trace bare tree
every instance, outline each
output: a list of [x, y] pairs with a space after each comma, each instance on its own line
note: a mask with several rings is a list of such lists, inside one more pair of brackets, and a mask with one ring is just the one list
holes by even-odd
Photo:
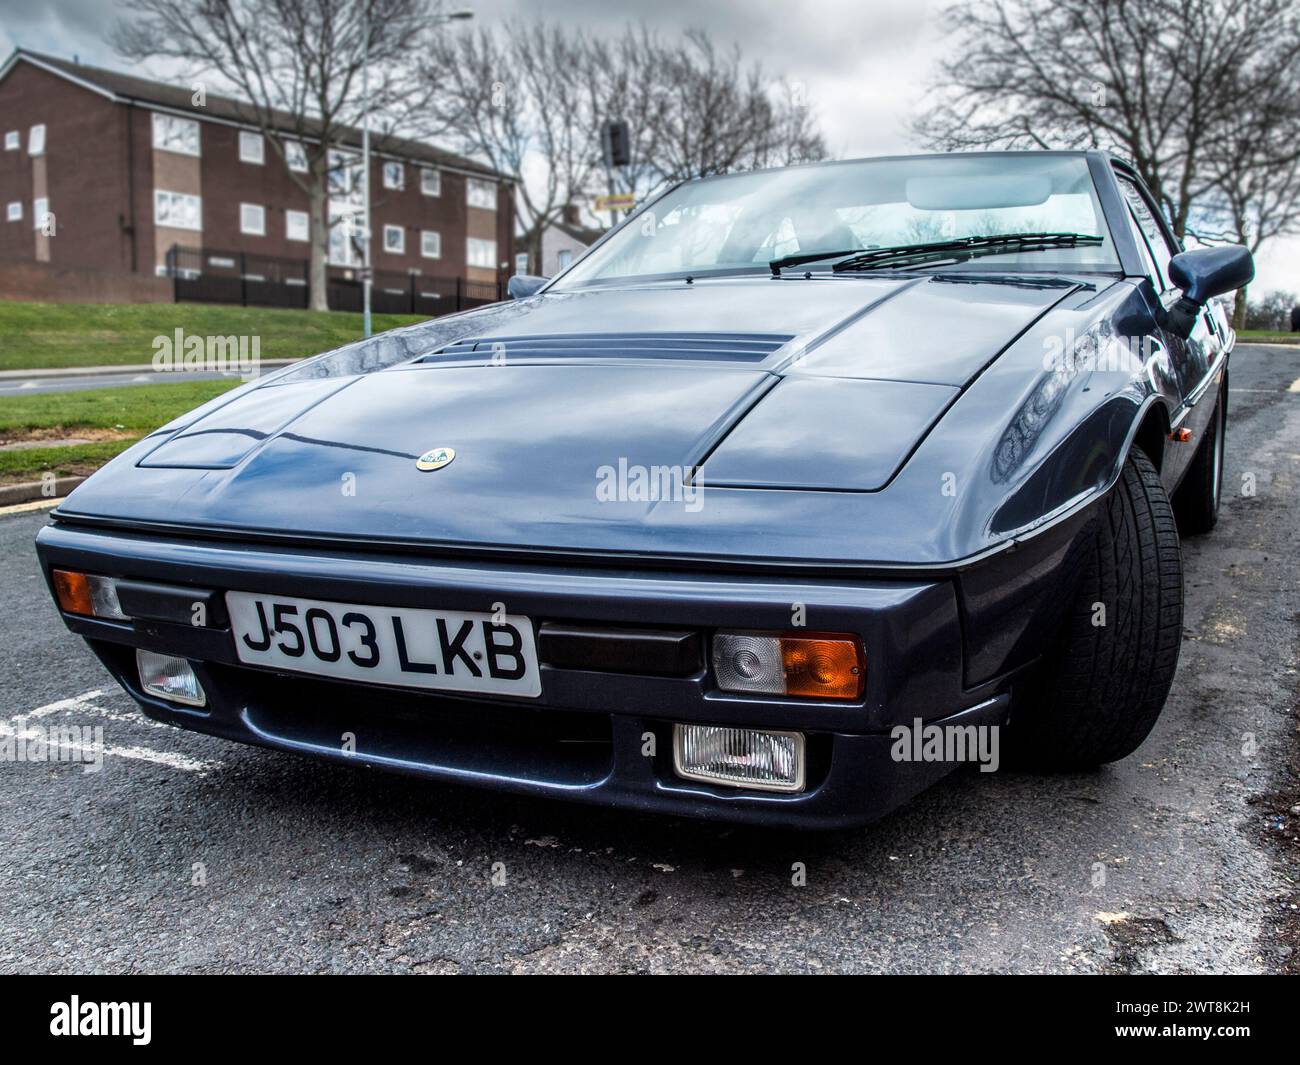
[[330, 154], [346, 144], [355, 147], [355, 131], [363, 118], [362, 67], [369, 50], [369, 91], [376, 148], [419, 99], [408, 59], [434, 31], [431, 0], [123, 0], [130, 16], [115, 27], [114, 43], [122, 56], [138, 61], [161, 59], [179, 61], [185, 77], [229, 88], [237, 116], [258, 127], [279, 158], [287, 162], [290, 152], [305, 154], [306, 171], [289, 168], [290, 177], [308, 196], [310, 215], [310, 289], [312, 309], [327, 310], [327, 262], [331, 227], [341, 221], [329, 216], [330, 183], [354, 179], [357, 168], [342, 165]]
[[[1292, 125], [1288, 136], [1276, 132], [1293, 117], [1300, 90], [1300, 18], [1293, 0], [959, 0], [944, 13], [954, 37], [949, 60], [943, 63], [929, 108], [915, 126], [926, 145], [947, 149], [998, 147], [1101, 147], [1129, 159], [1140, 172], [1180, 238], [1192, 232], [1198, 217], [1248, 202], [1243, 218], [1267, 211], [1271, 220], [1260, 240], [1286, 230], [1296, 210], [1295, 195], [1279, 192], [1296, 160], [1298, 130]], [[1276, 131], [1244, 152], [1250, 133], [1267, 126]], [[1274, 120], [1263, 117], [1273, 107]]]
[[447, 37], [432, 43], [421, 67], [429, 101], [424, 114], [424, 130], [446, 133], [468, 153], [516, 179], [518, 215], [524, 234], [524, 246], [539, 262], [541, 231], [560, 218], [566, 205], [588, 186], [597, 160], [590, 141], [589, 57], [584, 39], [538, 22]]
[[794, 88], [743, 62], [738, 51], [720, 51], [701, 30], [667, 42], [644, 27], [629, 26], [618, 38], [602, 39], [540, 23], [518, 23], [434, 42], [423, 67], [430, 100], [428, 128], [453, 136], [466, 153], [479, 156], [517, 180], [524, 249], [539, 263], [542, 233], [572, 205], [580, 203], [606, 184], [600, 152], [600, 128], [611, 119], [627, 120], [632, 136], [632, 161], [621, 176], [631, 191], [643, 196], [668, 183], [694, 176], [823, 157], [826, 151], [812, 114]]
[[[1229, 243], [1245, 245], [1255, 254], [1267, 240], [1300, 233], [1300, 97], [1292, 93], [1289, 83], [1247, 75], [1252, 83], [1243, 91], [1253, 102], [1238, 114], [1236, 124], [1221, 137], [1221, 150], [1212, 154], [1213, 186], [1195, 209], [1187, 233], [1202, 243]], [[1236, 292], [1233, 320], [1236, 328], [1245, 328], [1248, 308], [1247, 290], [1241, 289]]]

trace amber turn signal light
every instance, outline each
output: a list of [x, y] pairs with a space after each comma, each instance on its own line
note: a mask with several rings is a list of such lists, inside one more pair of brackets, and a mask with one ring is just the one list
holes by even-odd
[[814, 637], [781, 637], [780, 642], [786, 682], [786, 695], [846, 699], [853, 699], [861, 694], [865, 677], [864, 656], [857, 641], [848, 637], [829, 635]]

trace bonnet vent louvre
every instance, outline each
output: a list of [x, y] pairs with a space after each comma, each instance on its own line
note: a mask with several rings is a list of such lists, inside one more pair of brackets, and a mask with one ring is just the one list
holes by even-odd
[[508, 360], [588, 357], [605, 358], [647, 358], [739, 362], [760, 362], [793, 339], [792, 335], [760, 333], [706, 333], [661, 332], [651, 333], [569, 334], [468, 338], [448, 345], [416, 362], [433, 363], [449, 359], [503, 356]]

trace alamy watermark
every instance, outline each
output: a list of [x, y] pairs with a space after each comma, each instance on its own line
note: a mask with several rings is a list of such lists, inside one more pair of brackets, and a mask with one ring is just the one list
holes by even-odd
[[259, 376], [260, 352], [260, 336], [205, 336], [187, 333], [178, 326], [172, 335], [158, 335], [151, 341], [154, 352], [152, 359], [153, 370], [160, 372], [214, 372], [240, 375], [245, 381]]
[[703, 486], [699, 467], [675, 465], [648, 466], [629, 463], [626, 457], [620, 457], [616, 466], [602, 465], [596, 469], [596, 499], [601, 502], [664, 502], [681, 503], [687, 512], [695, 513], [703, 508]]
[[925, 724], [920, 718], [914, 718], [912, 725], [897, 725], [891, 731], [891, 758], [896, 762], [940, 762], [957, 763], [974, 762], [979, 764], [981, 772], [995, 772], [1000, 766], [1000, 725]]
[[68, 724], [56, 724], [28, 727], [24, 718], [14, 718], [11, 726], [0, 726], [0, 762], [53, 763], [80, 764], [86, 774], [102, 771], [104, 761], [104, 731], [102, 726], [83, 726]]

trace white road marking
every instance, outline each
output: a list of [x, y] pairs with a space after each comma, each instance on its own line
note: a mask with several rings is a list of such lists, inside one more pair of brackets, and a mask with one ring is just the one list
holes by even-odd
[[171, 752], [161, 752], [143, 747], [106, 747], [103, 754], [124, 758], [146, 761], [167, 766], [171, 768], [191, 772], [203, 773], [220, 766], [221, 762], [195, 759]]
[[[71, 709], [83, 709], [89, 703], [106, 693], [103, 689], [95, 689], [78, 696], [72, 697], [47, 704], [27, 712], [15, 715], [8, 720], [11, 722], [20, 720], [28, 720]], [[89, 708], [97, 712], [99, 708]]]
[[1292, 382], [1287, 391], [1291, 393], [1300, 393], [1300, 378], [1298, 378]]
[[[172, 726], [138, 715], [130, 715], [108, 710], [94, 704], [96, 699], [118, 692], [96, 689], [77, 696], [55, 701], [9, 718], [7, 722], [0, 722], [0, 737], [30, 738], [36, 735], [37, 729], [24, 727], [32, 720], [56, 714], [80, 712], [106, 721], [172, 730]], [[194, 758], [174, 752], [160, 751], [142, 746], [104, 746], [103, 755], [158, 764], [182, 771], [204, 773], [221, 766], [222, 762]], [[80, 753], [81, 744], [52, 742], [49, 749]]]

